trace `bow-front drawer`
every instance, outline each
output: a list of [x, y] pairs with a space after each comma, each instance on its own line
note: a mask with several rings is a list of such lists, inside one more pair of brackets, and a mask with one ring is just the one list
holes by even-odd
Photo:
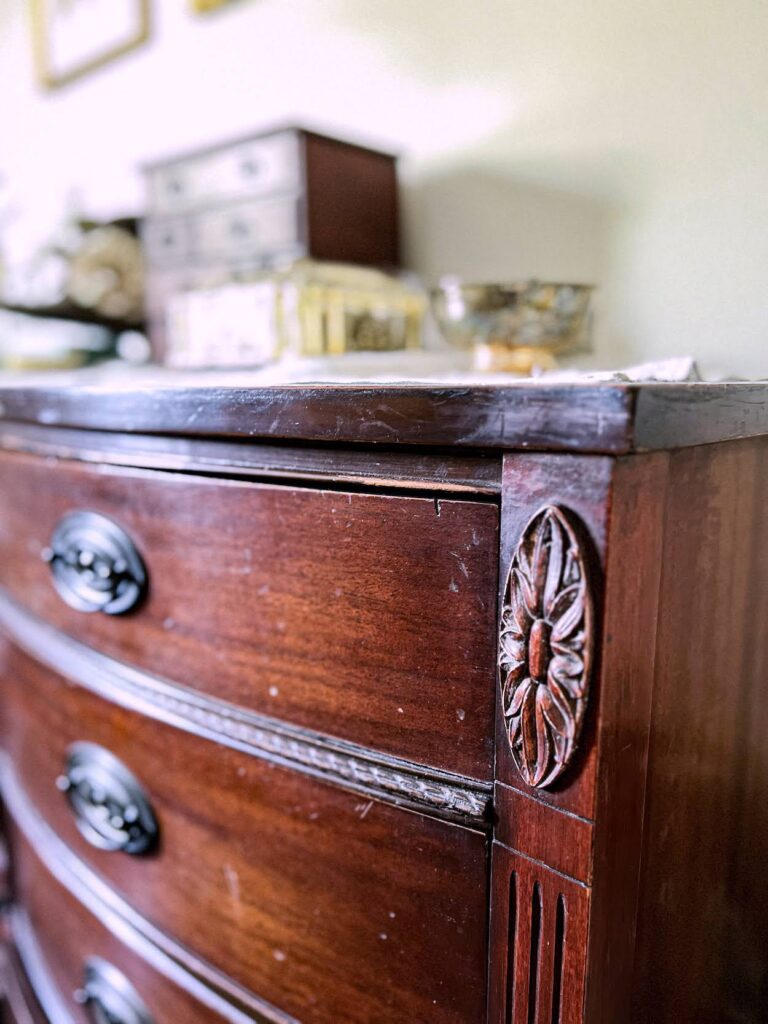
[[23, 606], [67, 634], [121, 662], [275, 720], [474, 779], [491, 779], [491, 764], [498, 537], [498, 508], [489, 502], [319, 490], [148, 471], [90, 468], [78, 463], [7, 454], [0, 457], [0, 584]]
[[482, 1019], [485, 997], [488, 838], [484, 833], [355, 793], [140, 716], [61, 679], [12, 647], [6, 656], [1, 740], [13, 767], [6, 769], [3, 792], [10, 815], [28, 832], [46, 832], [39, 842], [61, 866], [73, 855], [150, 924], [271, 1005], [307, 1024], [335, 1021], [388, 1024], [410, 1021], [462, 1024]]
[[[21, 830], [13, 829], [17, 889], [25, 909], [16, 908], [9, 917], [19, 989], [33, 988], [36, 997], [26, 996], [24, 1013], [37, 1013], [38, 1003], [43, 1013], [34, 1017], [20, 1016], [18, 1021], [46, 1021], [51, 1024], [242, 1024], [255, 1019], [229, 1004], [163, 955], [153, 944], [129, 925], [115, 928], [116, 918], [108, 906], [100, 904], [98, 896], [82, 889], [76, 894], [54, 876]], [[56, 864], [56, 870], [65, 877], [68, 870]]]

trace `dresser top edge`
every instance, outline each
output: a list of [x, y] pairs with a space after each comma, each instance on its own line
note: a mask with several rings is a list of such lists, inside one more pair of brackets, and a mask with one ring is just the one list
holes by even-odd
[[620, 454], [713, 443], [768, 434], [768, 382], [682, 383], [624, 383], [614, 382], [544, 383], [529, 380], [503, 386], [395, 384], [309, 384], [262, 387], [176, 384], [156, 374], [152, 383], [58, 383], [54, 378], [0, 383], [0, 420], [111, 432], [278, 442], [549, 451]]

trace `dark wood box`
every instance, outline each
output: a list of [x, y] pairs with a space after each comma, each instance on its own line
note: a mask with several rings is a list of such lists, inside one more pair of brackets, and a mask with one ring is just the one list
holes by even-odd
[[257, 271], [305, 257], [393, 269], [399, 264], [399, 238], [396, 157], [298, 128], [287, 128], [241, 139], [161, 162], [146, 168], [148, 208], [143, 230], [147, 269], [147, 306], [153, 344], [158, 358], [162, 358], [165, 304], [171, 295], [193, 288], [212, 287], [247, 277]]

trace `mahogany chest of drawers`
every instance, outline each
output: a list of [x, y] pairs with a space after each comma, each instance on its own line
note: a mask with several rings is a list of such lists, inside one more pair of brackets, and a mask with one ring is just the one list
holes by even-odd
[[1, 1014], [15, 1024], [182, 1024], [259, 1021], [314, 1024], [715, 1024], [765, 1021], [768, 1004], [768, 639], [768, 387], [764, 385], [521, 385], [507, 388], [370, 387], [58, 386], [0, 388], [0, 778], [3, 808]]

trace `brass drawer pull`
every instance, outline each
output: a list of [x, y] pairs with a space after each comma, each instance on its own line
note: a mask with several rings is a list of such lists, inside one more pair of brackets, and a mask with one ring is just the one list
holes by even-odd
[[43, 551], [42, 558], [50, 564], [54, 584], [62, 599], [74, 609], [85, 612], [99, 611], [112, 615], [122, 614], [136, 607], [145, 595], [147, 587], [147, 571], [138, 550], [123, 529], [105, 516], [89, 511], [67, 513], [58, 523], [51, 538], [50, 546]]
[[98, 957], [92, 957], [86, 962], [83, 988], [75, 993], [75, 1000], [85, 1007], [93, 1024], [154, 1024], [153, 1019], [135, 989], [122, 972], [106, 961]]
[[106, 749], [91, 743], [79, 742], [70, 747], [65, 773], [57, 779], [57, 786], [67, 797], [74, 813], [79, 831], [90, 844], [102, 850], [123, 852], [135, 855], [149, 852], [157, 842], [159, 829], [156, 817], [139, 783], [127, 767]]

